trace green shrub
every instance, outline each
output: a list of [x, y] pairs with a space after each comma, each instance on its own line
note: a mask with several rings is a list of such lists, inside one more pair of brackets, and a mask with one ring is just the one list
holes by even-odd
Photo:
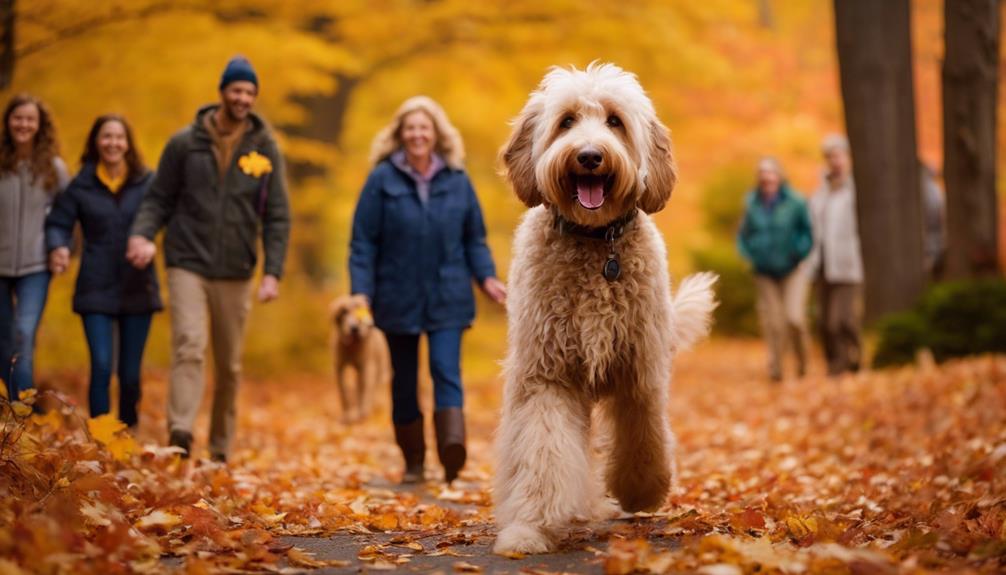
[[701, 208], [706, 225], [710, 235], [719, 238], [728, 238], [733, 241], [737, 233], [744, 210], [744, 198], [754, 185], [755, 170], [753, 165], [743, 163], [729, 165], [717, 171], [703, 187], [701, 198]]
[[714, 332], [725, 335], [758, 335], [759, 328], [755, 305], [756, 294], [753, 276], [747, 264], [740, 258], [733, 244], [724, 245], [718, 243], [712, 247], [692, 252], [691, 257], [694, 269], [715, 272], [720, 276], [715, 288], [719, 304], [714, 314]]
[[734, 163], [716, 170], [715, 175], [702, 187], [701, 206], [704, 221], [711, 237], [715, 238], [713, 245], [691, 252], [692, 269], [713, 271], [720, 276], [715, 288], [719, 304], [715, 312], [714, 331], [719, 334], [749, 336], [759, 334], [759, 326], [755, 308], [756, 295], [753, 277], [748, 265], [738, 254], [735, 239], [744, 208], [743, 198], [753, 184], [754, 167], [745, 163]]
[[873, 360], [872, 365], [878, 368], [904, 364], [913, 362], [917, 351], [926, 346], [926, 323], [921, 314], [916, 311], [911, 311], [888, 315], [879, 321], [877, 327], [880, 337]]
[[917, 351], [928, 347], [937, 361], [974, 354], [1006, 352], [1006, 281], [996, 278], [991, 279], [950, 282], [931, 287], [913, 310], [886, 317], [878, 323], [879, 341], [873, 364], [878, 367], [912, 362]]
[[991, 352], [1006, 352], [1006, 282], [1001, 279], [988, 279], [965, 282], [957, 282], [938, 285], [929, 291], [923, 301], [923, 311], [928, 323], [928, 344], [938, 362], [952, 357]]

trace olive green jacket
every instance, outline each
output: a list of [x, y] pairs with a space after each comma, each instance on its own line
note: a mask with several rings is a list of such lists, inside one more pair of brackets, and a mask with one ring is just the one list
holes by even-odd
[[256, 114], [250, 114], [251, 126], [242, 139], [222, 180], [212, 148], [212, 139], [203, 122], [203, 116], [217, 109], [219, 105], [209, 105], [200, 109], [193, 123], [172, 137], [163, 151], [155, 178], [140, 207], [130, 233], [153, 239], [161, 228], [166, 226], [164, 249], [167, 266], [182, 268], [210, 279], [246, 279], [252, 276], [257, 262], [258, 236], [262, 238], [265, 274], [281, 277], [290, 233], [290, 213], [284, 177], [283, 161], [269, 128]]

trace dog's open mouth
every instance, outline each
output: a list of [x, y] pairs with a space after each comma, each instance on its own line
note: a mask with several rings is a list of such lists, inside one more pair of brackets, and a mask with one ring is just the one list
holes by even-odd
[[589, 210], [595, 210], [601, 207], [605, 200], [605, 196], [609, 183], [610, 179], [608, 175], [589, 174], [573, 174], [571, 175], [575, 191], [575, 197], [581, 206]]

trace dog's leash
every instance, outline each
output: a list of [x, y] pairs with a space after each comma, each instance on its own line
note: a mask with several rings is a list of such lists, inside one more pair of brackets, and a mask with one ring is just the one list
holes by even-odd
[[555, 210], [554, 215], [554, 226], [561, 235], [569, 234], [590, 239], [603, 240], [609, 244], [609, 252], [602, 269], [602, 276], [611, 283], [618, 280], [621, 274], [620, 264], [616, 250], [615, 241], [624, 235], [637, 215], [638, 209], [635, 207], [624, 215], [605, 226], [593, 227], [579, 225], [564, 218]]

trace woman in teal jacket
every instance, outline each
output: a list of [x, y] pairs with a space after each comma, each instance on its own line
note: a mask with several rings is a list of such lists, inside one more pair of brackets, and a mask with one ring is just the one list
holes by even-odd
[[747, 194], [744, 216], [738, 236], [738, 244], [741, 255], [751, 263], [755, 273], [758, 313], [769, 350], [769, 375], [774, 382], [782, 379], [782, 354], [788, 342], [792, 342], [797, 359], [797, 374], [801, 377], [805, 374], [808, 342], [806, 323], [806, 301], [809, 279], [801, 264], [814, 246], [809, 213], [805, 200], [789, 186], [779, 162], [773, 158], [764, 158], [759, 162], [756, 188]]

